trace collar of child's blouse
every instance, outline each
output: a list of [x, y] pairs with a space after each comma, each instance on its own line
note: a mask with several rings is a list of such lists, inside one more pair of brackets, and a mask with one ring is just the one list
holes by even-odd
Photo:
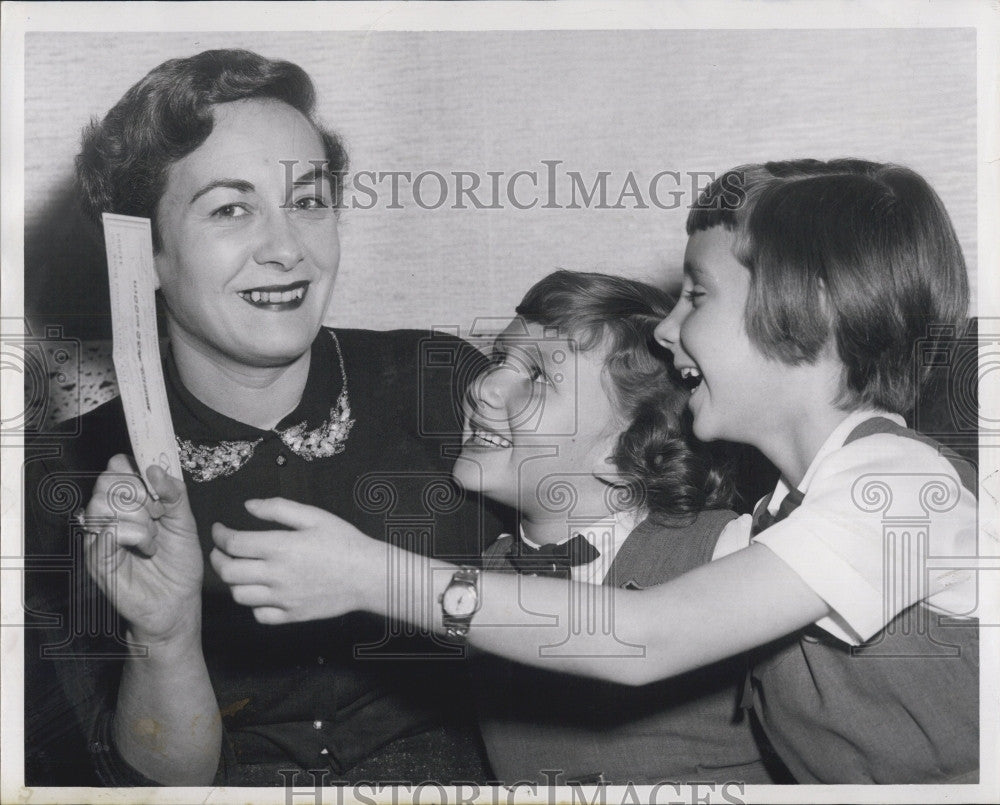
[[[253, 440], [268, 432], [226, 416], [207, 406], [190, 393], [181, 381], [171, 349], [166, 347], [164, 359], [164, 372], [169, 404], [175, 432], [178, 437], [198, 442], [208, 442]], [[320, 426], [329, 416], [331, 406], [336, 400], [343, 385], [333, 332], [323, 327], [312, 343], [309, 373], [303, 394], [296, 408], [279, 422], [274, 430], [281, 430], [306, 422], [309, 429]]]
[[[601, 584], [615, 557], [630, 534], [646, 516], [645, 511], [632, 509], [617, 512], [604, 518], [574, 526], [564, 539], [555, 544], [562, 544], [569, 541], [576, 534], [582, 535], [601, 553], [596, 559], [587, 565], [571, 568], [574, 581], [588, 581]], [[542, 547], [525, 536], [523, 527], [519, 527], [520, 540], [526, 545], [534, 549]]]
[[[863, 422], [876, 417], [884, 417], [906, 428], [906, 421], [901, 415], [877, 409], [854, 410], [834, 428], [815, 455], [797, 488], [805, 496], [819, 466], [826, 457], [843, 446], [845, 441], [854, 429]], [[768, 511], [774, 515], [791, 489], [780, 477], [768, 505]]]
[[[587, 537], [590, 532], [595, 532], [600, 528], [607, 528], [611, 525], [615, 526], [616, 533], [626, 527], [631, 531], [645, 515], [638, 510], [632, 509], [613, 513], [604, 518], [584, 523], [578, 527], [574, 526], [564, 539], [558, 541], [554, 544], [559, 545], [569, 541], [575, 534], [583, 534], [599, 551], [603, 546]], [[537, 550], [542, 546], [526, 537], [523, 526], [519, 526], [519, 534], [521, 541], [530, 547]]]

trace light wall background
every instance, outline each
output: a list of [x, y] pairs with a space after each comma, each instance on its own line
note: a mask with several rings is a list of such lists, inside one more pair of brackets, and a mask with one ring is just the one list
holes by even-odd
[[[26, 306], [36, 321], [60, 320], [72, 334], [99, 336], [102, 286], [93, 273], [99, 254], [81, 238], [72, 221], [71, 174], [81, 128], [92, 116], [103, 115], [131, 84], [163, 60], [219, 47], [241, 47], [297, 62], [313, 76], [318, 88], [320, 118], [346, 138], [354, 171], [545, 171], [541, 160], [557, 160], [589, 179], [607, 170], [613, 199], [631, 170], [644, 186], [658, 171], [718, 171], [745, 162], [796, 157], [853, 156], [904, 163], [923, 173], [940, 193], [953, 218], [974, 279], [976, 262], [976, 39], [972, 29], [904, 30], [575, 31], [427, 33], [28, 33], [25, 70]], [[328, 323], [373, 328], [456, 326], [465, 331], [476, 317], [506, 317], [531, 283], [556, 267], [618, 273], [668, 285], [679, 277], [689, 192], [678, 209], [554, 209], [502, 210], [450, 209], [426, 210], [408, 202], [404, 209], [345, 210], [341, 222], [342, 264]], [[568, 203], [568, 179], [559, 199]]]

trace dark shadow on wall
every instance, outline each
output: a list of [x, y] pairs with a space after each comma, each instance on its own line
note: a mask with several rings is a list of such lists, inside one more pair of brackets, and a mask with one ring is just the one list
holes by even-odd
[[108, 284], [103, 242], [98, 231], [87, 222], [79, 208], [73, 180], [68, 177], [57, 189], [54, 199], [30, 226], [26, 226], [24, 246], [24, 290], [25, 312], [34, 333], [44, 333], [45, 326], [56, 325], [63, 327], [63, 336], [88, 340], [111, 338], [108, 295]]

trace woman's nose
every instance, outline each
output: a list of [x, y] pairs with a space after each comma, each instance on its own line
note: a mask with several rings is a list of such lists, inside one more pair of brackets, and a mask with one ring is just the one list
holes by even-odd
[[654, 338], [660, 345], [670, 350], [678, 344], [680, 325], [684, 315], [680, 311], [680, 305], [676, 305], [671, 312], [662, 320], [659, 323], [654, 330]]
[[262, 238], [254, 254], [255, 261], [260, 265], [273, 264], [287, 271], [298, 265], [303, 260], [303, 253], [297, 232], [285, 209], [278, 208], [264, 219]]

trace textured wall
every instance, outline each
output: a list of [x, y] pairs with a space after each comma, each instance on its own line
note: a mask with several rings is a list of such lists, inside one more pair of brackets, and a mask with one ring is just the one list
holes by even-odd
[[[129, 85], [162, 60], [214, 47], [245, 47], [298, 62], [310, 72], [319, 87], [321, 116], [348, 141], [354, 171], [545, 171], [540, 160], [563, 160], [559, 170], [578, 170], [589, 182], [603, 169], [614, 201], [630, 170], [644, 187], [657, 171], [716, 171], [738, 163], [772, 158], [854, 156], [902, 162], [926, 174], [952, 214], [973, 273], [976, 261], [975, 31], [957, 30], [513, 32], [446, 33], [118, 34], [28, 34], [26, 42], [26, 300], [38, 318], [61, 318], [72, 332], [98, 335], [92, 312], [103, 308], [100, 283], [93, 280], [94, 248], [78, 235], [68, 208], [69, 178], [82, 124], [108, 109]], [[442, 209], [347, 210], [342, 219], [343, 259], [330, 322], [350, 326], [467, 326], [475, 316], [506, 316], [529, 284], [556, 266], [611, 271], [661, 282], [677, 276], [684, 245], [684, 206], [671, 210], [449, 209], [453, 196]], [[569, 182], [563, 175], [559, 202], [568, 203]], [[437, 193], [433, 180], [425, 185], [431, 200]]]

